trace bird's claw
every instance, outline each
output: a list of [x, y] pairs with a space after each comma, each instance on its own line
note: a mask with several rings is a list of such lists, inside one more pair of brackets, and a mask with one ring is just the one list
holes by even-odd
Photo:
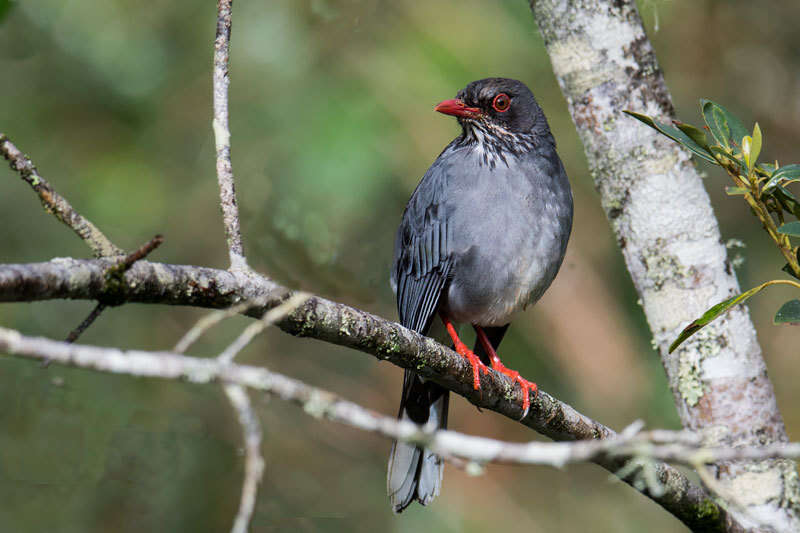
[[488, 368], [479, 358], [474, 352], [469, 349], [466, 345], [459, 341], [455, 343], [455, 349], [458, 354], [466, 358], [472, 366], [473, 376], [473, 385], [475, 390], [480, 390], [480, 372], [488, 373]]
[[497, 359], [492, 361], [492, 365], [493, 369], [505, 375], [511, 379], [513, 388], [514, 383], [519, 383], [523, 393], [523, 399], [522, 403], [523, 413], [521, 419], [527, 415], [530, 407], [530, 392], [534, 392], [534, 396], [538, 395], [538, 388], [537, 384], [522, 377], [518, 371], [512, 370], [506, 367]]

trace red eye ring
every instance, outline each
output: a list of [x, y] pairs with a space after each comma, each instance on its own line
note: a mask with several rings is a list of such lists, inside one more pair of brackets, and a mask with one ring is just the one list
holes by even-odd
[[493, 98], [492, 106], [496, 112], [504, 112], [508, 110], [510, 106], [510, 97], [504, 93], [500, 93]]

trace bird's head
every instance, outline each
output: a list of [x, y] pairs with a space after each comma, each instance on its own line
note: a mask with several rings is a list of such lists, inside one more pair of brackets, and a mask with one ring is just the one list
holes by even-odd
[[443, 101], [435, 107], [436, 111], [449, 115], [456, 116], [467, 134], [472, 127], [477, 127], [487, 133], [501, 135], [505, 134], [522, 135], [549, 132], [543, 113], [532, 93], [525, 84], [517, 80], [502, 78], [487, 78], [472, 82], [459, 92], [456, 98]]

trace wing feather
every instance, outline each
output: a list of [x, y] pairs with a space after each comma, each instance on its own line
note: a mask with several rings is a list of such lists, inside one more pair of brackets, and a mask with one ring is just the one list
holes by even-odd
[[[416, 232], [412, 230], [405, 234], [413, 233], [408, 244], [399, 243], [393, 274], [393, 280], [396, 284], [398, 312], [403, 325], [421, 333], [426, 333], [437, 311], [443, 291], [448, 282], [452, 263], [448, 250], [442, 249], [442, 227], [447, 225], [441, 220], [427, 225]], [[403, 240], [404, 229], [401, 225], [397, 240]]]

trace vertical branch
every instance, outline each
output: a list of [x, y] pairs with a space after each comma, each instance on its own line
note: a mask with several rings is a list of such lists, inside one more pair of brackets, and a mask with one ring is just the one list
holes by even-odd
[[[217, 0], [217, 23], [214, 53], [213, 80], [213, 129], [215, 138], [217, 178], [220, 190], [220, 203], [230, 260], [230, 270], [235, 271], [248, 269], [243, 248], [231, 160], [228, 99], [232, 0]], [[224, 390], [236, 413], [243, 432], [245, 451], [245, 472], [239, 509], [231, 533], [247, 533], [255, 506], [258, 487], [262, 477], [264, 464], [260, 451], [262, 434], [259, 422], [245, 389], [239, 385], [224, 385]]]
[[218, 12], [214, 56], [213, 79], [213, 127], [216, 151], [216, 168], [220, 194], [220, 206], [222, 211], [227, 243], [232, 270], [246, 269], [247, 265], [242, 242], [231, 160], [231, 154], [228, 105], [229, 69], [229, 56], [231, 29], [231, 18], [232, 0], [218, 0]]
[[243, 431], [245, 454], [245, 474], [243, 482], [240, 506], [231, 531], [233, 533], [247, 533], [255, 506], [258, 487], [262, 478], [264, 467], [264, 462], [260, 453], [260, 448], [262, 437], [261, 427], [245, 388], [241, 385], [233, 384], [228, 384], [223, 387], [231, 404], [234, 408]]
[[[531, 0], [531, 7], [586, 154], [605, 212], [616, 236], [654, 336], [684, 428], [694, 430], [715, 429], [712, 445], [743, 446], [771, 444], [788, 440], [752, 323], [744, 306], [733, 310], [670, 355], [669, 347], [684, 325], [718, 302], [739, 292], [738, 282], [728, 264], [718, 225], [702, 182], [688, 154], [672, 142], [621, 113], [625, 109], [656, 116], [668, 123], [673, 114], [671, 97], [633, 0]], [[713, 470], [725, 492], [748, 493], [746, 517], [741, 515], [743, 524], [753, 523], [746, 518], [752, 516], [780, 531], [800, 531], [800, 481], [795, 463], [785, 460], [718, 462]]]

